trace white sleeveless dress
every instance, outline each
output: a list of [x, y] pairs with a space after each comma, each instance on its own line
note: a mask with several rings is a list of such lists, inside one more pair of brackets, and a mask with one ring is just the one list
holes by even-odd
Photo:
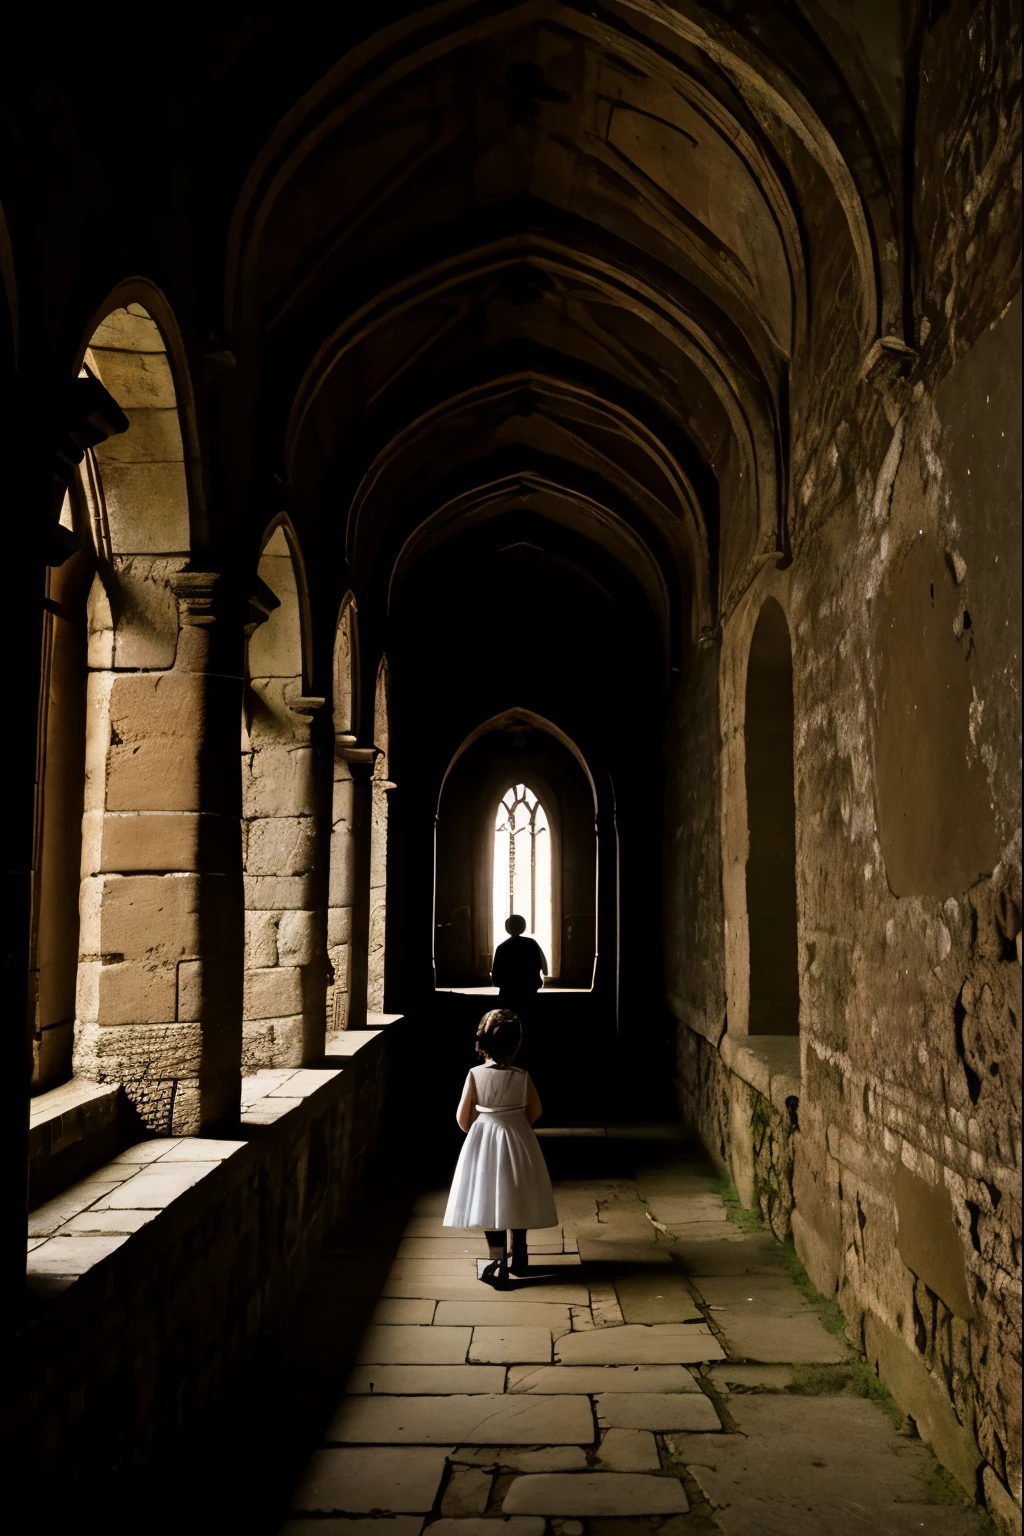
[[458, 1161], [444, 1218], [443, 1226], [497, 1230], [515, 1228], [537, 1229], [555, 1226], [558, 1221], [550, 1180], [540, 1144], [526, 1117], [525, 1108], [529, 1079], [524, 1068], [497, 1068], [485, 1065], [471, 1069], [468, 1077], [479, 1113], [469, 1130]]

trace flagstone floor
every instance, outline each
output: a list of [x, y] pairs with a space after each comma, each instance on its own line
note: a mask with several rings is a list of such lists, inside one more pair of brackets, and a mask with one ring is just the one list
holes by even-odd
[[[560, 1226], [530, 1234], [531, 1273], [500, 1294], [477, 1280], [486, 1252], [482, 1234], [443, 1229], [444, 1189], [420, 1194], [377, 1280], [378, 1296], [353, 1352], [339, 1348], [335, 1402], [327, 1402], [318, 1444], [304, 1451], [281, 1536], [576, 1536], [653, 1531], [668, 1536], [905, 1536], [973, 1536], [990, 1530], [918, 1439], [903, 1436], [883, 1406], [858, 1394], [863, 1369], [844, 1339], [823, 1326], [822, 1311], [797, 1288], [784, 1252], [768, 1234], [743, 1232], [731, 1222], [709, 1170], [685, 1161], [678, 1142], [623, 1140], [617, 1169], [592, 1178], [571, 1176], [555, 1181]], [[329, 1285], [338, 1286], [346, 1273], [367, 1273], [356, 1252], [337, 1255]], [[322, 1381], [331, 1379], [332, 1340], [322, 1335]], [[334, 1302], [341, 1331], [344, 1302]]]

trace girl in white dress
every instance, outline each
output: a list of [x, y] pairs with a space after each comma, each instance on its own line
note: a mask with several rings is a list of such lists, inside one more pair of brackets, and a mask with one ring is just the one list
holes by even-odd
[[469, 1071], [457, 1114], [458, 1125], [467, 1135], [457, 1166], [443, 1222], [449, 1228], [485, 1228], [491, 1261], [479, 1278], [500, 1289], [508, 1285], [507, 1230], [512, 1230], [512, 1274], [522, 1275], [528, 1271], [526, 1230], [555, 1226], [558, 1222], [550, 1180], [541, 1148], [532, 1127], [541, 1113], [541, 1103], [528, 1072], [512, 1064], [522, 1042], [522, 1027], [516, 1014], [504, 1008], [485, 1013], [477, 1030], [476, 1049], [483, 1063]]

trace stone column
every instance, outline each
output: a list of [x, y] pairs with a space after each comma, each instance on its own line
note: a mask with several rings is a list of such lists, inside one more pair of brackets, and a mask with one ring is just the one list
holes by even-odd
[[280, 677], [252, 681], [254, 710], [243, 755], [243, 823], [246, 921], [243, 1067], [246, 1072], [277, 1066], [298, 1066], [321, 1058], [324, 1049], [326, 968], [323, 940], [323, 898], [318, 860], [318, 771], [323, 759], [314, 738], [315, 717], [325, 700], [299, 695], [296, 684]]
[[328, 919], [328, 953], [334, 973], [331, 1014], [327, 1025], [333, 1029], [360, 1029], [365, 1027], [367, 1002], [373, 809], [373, 769], [377, 754], [376, 748], [358, 748], [352, 736], [337, 736], [335, 747], [334, 790], [333, 798]]
[[238, 732], [241, 709], [242, 631], [216, 612], [216, 574], [177, 571], [166, 578], [177, 605], [178, 628], [173, 665], [169, 670], [95, 670], [89, 677], [81, 932], [75, 1051], [75, 1075], [121, 1085], [142, 1126], [164, 1134], [194, 1134], [230, 1126], [238, 1117], [240, 1074], [243, 916], [239, 818]]

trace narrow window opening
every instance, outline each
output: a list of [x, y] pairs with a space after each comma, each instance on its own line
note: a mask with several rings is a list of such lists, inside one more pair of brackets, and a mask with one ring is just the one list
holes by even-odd
[[524, 784], [516, 784], [505, 793], [497, 809], [494, 826], [492, 951], [506, 938], [505, 921], [514, 914], [522, 916], [527, 925], [527, 933], [535, 939], [550, 961], [552, 950], [552, 865], [550, 828], [545, 810], [537, 795]]

